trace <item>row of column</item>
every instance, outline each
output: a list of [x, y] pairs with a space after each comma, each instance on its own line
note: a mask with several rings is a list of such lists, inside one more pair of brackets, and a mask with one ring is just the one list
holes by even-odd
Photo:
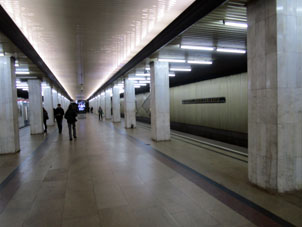
[[[0, 119], [0, 154], [14, 153], [20, 151], [20, 149], [18, 118], [17, 97], [15, 69], [14, 61], [11, 57], [5, 56], [0, 56], [0, 104], [1, 108]], [[28, 79], [29, 110], [30, 130], [31, 134], [38, 134], [43, 133], [43, 110], [42, 87], [41, 80], [37, 79]], [[69, 104], [69, 100], [49, 86], [43, 86], [44, 102], [44, 107], [48, 114], [49, 118], [47, 122], [49, 126], [54, 124], [54, 107], [55, 109], [60, 102], [62, 108], [66, 110]]]
[[[164, 141], [170, 139], [170, 116], [169, 73], [169, 64], [166, 62], [160, 62], [156, 61], [156, 62], [151, 63], [151, 117], [152, 139], [156, 141]], [[114, 86], [113, 88], [110, 88], [90, 101], [90, 105], [96, 110], [96, 114], [100, 105], [104, 111], [106, 120], [112, 119], [112, 121], [116, 123], [121, 121], [120, 106], [120, 93], [119, 87]], [[124, 110], [125, 128], [136, 128], [136, 115], [135, 94], [134, 81], [126, 78], [124, 82]]]

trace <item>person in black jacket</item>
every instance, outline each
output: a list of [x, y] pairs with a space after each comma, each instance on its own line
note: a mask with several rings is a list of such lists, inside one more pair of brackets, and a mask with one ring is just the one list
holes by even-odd
[[64, 114], [64, 111], [60, 104], [58, 104], [57, 107], [54, 112], [55, 119], [56, 119], [60, 135], [62, 132], [62, 122]]
[[[70, 142], [72, 139], [72, 131], [73, 129], [73, 137], [76, 138], [76, 125], [77, 109], [76, 104], [72, 103], [71, 103], [68, 108], [68, 109], [65, 114], [65, 118], [67, 121], [69, 130], [69, 134]], [[71, 129], [72, 126], [72, 130]]]
[[44, 132], [47, 133], [47, 123], [46, 123], [48, 119], [49, 119], [48, 114], [44, 107], [43, 108], [43, 118], [44, 128]]

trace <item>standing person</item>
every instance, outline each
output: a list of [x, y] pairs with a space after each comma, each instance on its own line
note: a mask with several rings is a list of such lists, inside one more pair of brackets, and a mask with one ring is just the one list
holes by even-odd
[[76, 140], [76, 120], [77, 122], [76, 118], [77, 114], [76, 105], [75, 105], [72, 103], [71, 103], [68, 108], [68, 109], [65, 114], [65, 119], [67, 119], [68, 126], [69, 130], [69, 134], [70, 142], [72, 139], [72, 129], [73, 131], [73, 136]]
[[93, 107], [91, 107], [91, 113], [93, 113]]
[[43, 108], [43, 118], [44, 128], [44, 132], [47, 133], [47, 120], [49, 119], [48, 114], [44, 107]]
[[62, 132], [62, 122], [64, 114], [64, 111], [62, 107], [61, 109], [61, 104], [58, 104], [56, 109], [55, 110], [55, 118], [57, 122], [57, 125], [59, 130], [59, 134], [63, 133]]
[[98, 111], [99, 116], [99, 120], [104, 118], [102, 118], [103, 112], [103, 111], [100, 105]]

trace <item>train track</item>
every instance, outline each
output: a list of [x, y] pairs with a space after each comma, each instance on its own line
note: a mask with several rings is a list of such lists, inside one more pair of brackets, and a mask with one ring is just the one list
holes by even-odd
[[[179, 141], [183, 141], [184, 142], [200, 148], [203, 148], [216, 153], [247, 163], [248, 159], [248, 154], [244, 152], [233, 149], [228, 147], [224, 147], [224, 146], [212, 143], [198, 139], [183, 135], [175, 132], [171, 132], [171, 138]], [[137, 127], [138, 126], [147, 130], [149, 130], [152, 128], [149, 126], [141, 123], [137, 123]]]

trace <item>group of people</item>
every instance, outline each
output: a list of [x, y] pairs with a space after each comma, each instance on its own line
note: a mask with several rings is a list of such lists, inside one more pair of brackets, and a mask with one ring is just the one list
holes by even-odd
[[[76, 120], [77, 114], [77, 104], [73, 103], [71, 103], [68, 108], [65, 114], [64, 111], [60, 104], [58, 104], [56, 109], [54, 109], [54, 116], [56, 120], [59, 132], [60, 135], [62, 132], [62, 126], [63, 116], [67, 121], [69, 132], [69, 136], [70, 142], [74, 137], [76, 140], [76, 124], [77, 118]], [[49, 119], [47, 111], [43, 108], [43, 116], [44, 128], [44, 132], [47, 133], [47, 120]]]

